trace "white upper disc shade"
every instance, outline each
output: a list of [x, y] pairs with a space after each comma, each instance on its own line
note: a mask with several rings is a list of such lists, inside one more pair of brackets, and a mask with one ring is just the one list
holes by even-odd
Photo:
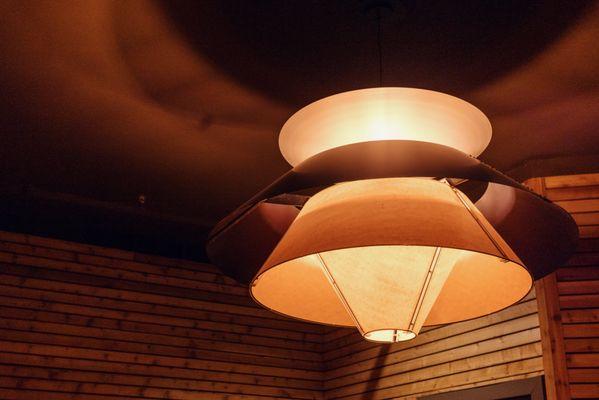
[[303, 108], [290, 117], [281, 130], [279, 138], [279, 146], [282, 154], [289, 163], [294, 166], [314, 155], [333, 148], [354, 143], [381, 140], [410, 140], [430, 142], [449, 146], [475, 157], [482, 153], [491, 140], [492, 132], [490, 121], [480, 110], [469, 103], [453, 96], [438, 92], [423, 89], [392, 87], [382, 87], [351, 91], [338, 94], [316, 101]]

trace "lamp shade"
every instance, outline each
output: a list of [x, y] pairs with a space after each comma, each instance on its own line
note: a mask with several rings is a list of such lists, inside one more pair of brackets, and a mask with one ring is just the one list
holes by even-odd
[[310, 198], [251, 283], [251, 293], [254, 299], [267, 308], [289, 316], [315, 322], [357, 327], [366, 339], [379, 342], [394, 342], [413, 338], [423, 326], [453, 322], [485, 315], [504, 308], [521, 299], [531, 288], [532, 278], [519, 259], [465, 195], [445, 182], [414, 178], [390, 178], [355, 181], [337, 184], [322, 190]]
[[379, 87], [345, 92], [328, 97], [312, 103], [295, 113], [284, 125], [279, 136], [279, 144], [282, 154], [289, 163], [294, 166], [314, 155], [333, 148], [354, 143], [382, 140], [410, 140], [436, 143], [452, 147], [472, 156], [478, 156], [489, 144], [492, 132], [491, 124], [485, 115], [477, 108], [468, 102], [447, 94], [421, 89], [393, 87]]

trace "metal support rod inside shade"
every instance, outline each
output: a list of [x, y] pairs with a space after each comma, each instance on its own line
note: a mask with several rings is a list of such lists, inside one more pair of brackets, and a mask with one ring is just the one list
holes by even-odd
[[335, 281], [326, 264], [320, 253], [316, 253], [317, 257], [319, 261], [323, 271], [327, 277], [327, 278], [333, 287], [337, 295], [353, 320], [356, 326], [359, 330], [363, 336], [366, 332], [360, 324], [358, 320], [342, 292]]
[[448, 183], [448, 184], [457, 197], [464, 206], [480, 227], [499, 252], [505, 260], [509, 259], [508, 255], [507, 255], [503, 249], [497, 242], [485, 226], [479, 219], [473, 211], [467, 202], [465, 201], [460, 192]]
[[417, 318], [419, 314], [431, 280], [433, 274], [439, 258], [441, 251], [441, 247], [436, 247], [435, 253], [434, 253], [426, 276], [421, 289], [418, 300], [413, 313], [408, 330], [413, 331]]

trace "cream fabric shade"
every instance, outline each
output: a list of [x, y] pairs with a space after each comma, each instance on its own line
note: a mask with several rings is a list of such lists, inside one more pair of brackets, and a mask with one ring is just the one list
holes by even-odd
[[490, 122], [481, 111], [469, 103], [453, 96], [433, 91], [413, 88], [381, 87], [346, 92], [334, 95], [312, 103], [295, 113], [284, 125], [279, 135], [279, 146], [284, 157], [293, 166], [316, 154], [332, 148], [354, 143], [379, 140], [411, 140], [437, 143], [455, 148], [472, 156], [478, 156], [487, 146], [491, 139], [492, 131]]
[[309, 321], [339, 325], [356, 326], [367, 339], [382, 342], [393, 342], [413, 338], [423, 325], [441, 324], [482, 316], [509, 306], [522, 298], [531, 288], [532, 278], [514, 253], [464, 195], [444, 182], [412, 178], [395, 178], [359, 181], [337, 184], [314, 195], [306, 204], [252, 282], [251, 294], [261, 305], [280, 313]]

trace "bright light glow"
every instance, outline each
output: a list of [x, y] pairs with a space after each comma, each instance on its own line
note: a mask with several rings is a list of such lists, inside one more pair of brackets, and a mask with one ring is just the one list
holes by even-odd
[[380, 330], [367, 333], [364, 336], [366, 339], [374, 342], [389, 343], [411, 340], [417, 336], [414, 332], [399, 330]]
[[476, 157], [485, 149], [490, 142], [492, 131], [490, 122], [482, 112], [471, 104], [460, 99], [446, 94], [428, 90], [409, 88], [386, 87], [357, 90], [338, 94], [317, 101], [296, 112], [284, 125], [279, 136], [279, 147], [285, 159], [294, 166], [314, 155], [329, 149], [353, 143], [381, 140], [412, 140], [436, 143], [449, 146]]
[[394, 342], [411, 339], [418, 334], [422, 326], [446, 323], [482, 316], [509, 306], [522, 298], [531, 289], [532, 279], [518, 258], [467, 198], [445, 183], [432, 180], [409, 178], [392, 178], [349, 182], [332, 186], [314, 195], [305, 205], [252, 283], [251, 294], [262, 305], [277, 312], [309, 321], [357, 327], [366, 339], [379, 342]]

